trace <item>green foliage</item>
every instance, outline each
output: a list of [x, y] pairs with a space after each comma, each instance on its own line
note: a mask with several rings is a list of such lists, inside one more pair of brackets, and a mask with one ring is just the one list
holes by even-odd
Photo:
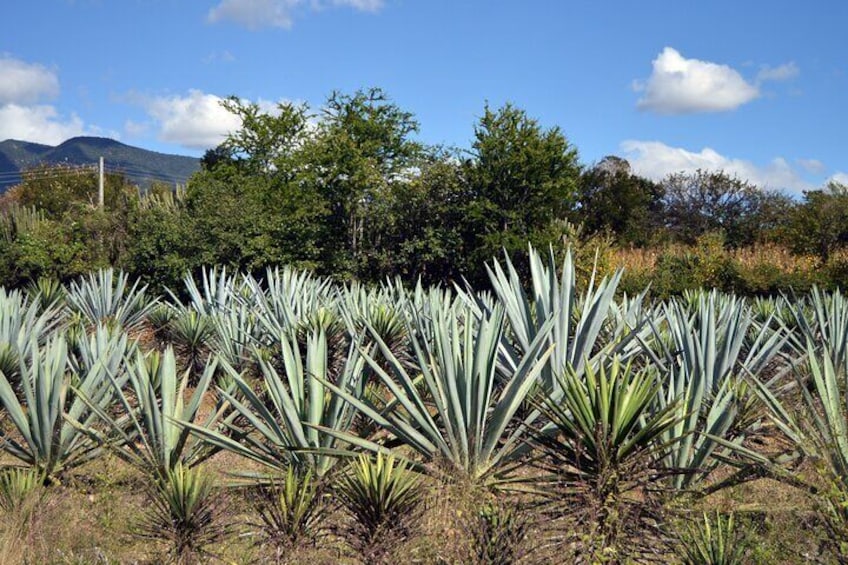
[[661, 221], [663, 210], [663, 190], [662, 186], [644, 178], [631, 174], [627, 162], [615, 157], [607, 157], [596, 166], [583, 172], [580, 178], [579, 208], [574, 214], [575, 221], [582, 222], [588, 233], [592, 234], [608, 230], [615, 236], [619, 243], [641, 246], [655, 243], [662, 238], [662, 228]]
[[666, 211], [666, 224], [674, 236], [684, 243], [692, 243], [700, 236], [708, 232], [721, 230], [727, 235], [727, 244], [734, 247], [755, 242], [752, 231], [756, 229], [756, 223], [764, 193], [756, 187], [738, 178], [722, 172], [711, 172], [699, 170], [693, 173], [679, 173], [670, 175], [662, 182]]
[[353, 522], [347, 533], [348, 541], [366, 563], [383, 563], [389, 551], [404, 540], [410, 533], [417, 515], [422, 496], [421, 492], [420, 477], [413, 472], [406, 463], [397, 460], [391, 455], [378, 454], [374, 458], [363, 454], [352, 464], [349, 472], [339, 479], [336, 491], [342, 505], [352, 518]]
[[308, 470], [301, 472], [292, 465], [279, 480], [272, 479], [269, 484], [256, 487], [256, 491], [252, 498], [252, 504], [261, 521], [258, 525], [260, 529], [260, 538], [256, 543], [272, 545], [278, 562], [286, 553], [305, 545], [312, 545], [326, 533], [322, 524], [326, 521], [327, 506], [324, 496], [311, 471]]
[[737, 530], [733, 514], [724, 517], [717, 512], [713, 521], [705, 512], [702, 521], [690, 526], [681, 538], [679, 546], [679, 554], [684, 565], [742, 565], [747, 562], [748, 544], [745, 537]]
[[708, 474], [724, 460], [728, 446], [739, 446], [757, 431], [759, 421], [749, 416], [752, 409], [743, 383], [745, 375], [754, 374], [765, 381], [775, 377], [765, 372], [784, 346], [786, 337], [771, 317], [761, 321], [755, 320], [749, 305], [736, 297], [699, 291], [664, 304], [663, 320], [655, 328], [656, 336], [652, 343], [654, 362], [663, 376], [656, 400], [659, 406], [679, 405], [679, 417], [671, 428], [664, 432], [664, 440], [674, 446], [666, 454], [666, 469], [686, 471], [673, 477], [677, 489], [698, 487]]
[[472, 145], [471, 159], [465, 162], [466, 174], [473, 200], [469, 208], [468, 228], [477, 236], [472, 241], [471, 264], [478, 267], [505, 249], [511, 255], [522, 250], [528, 241], [540, 247], [552, 242], [550, 229], [557, 220], [564, 219], [576, 203], [579, 179], [579, 167], [576, 151], [557, 127], [545, 130], [522, 110], [508, 104], [494, 111], [487, 106], [475, 129], [475, 139]]
[[[41, 165], [22, 173], [22, 183], [13, 189], [13, 195], [20, 205], [40, 209], [51, 219], [61, 219], [69, 212], [74, 211], [83, 205], [94, 206], [98, 203], [98, 176], [95, 168], [83, 168], [66, 165]], [[127, 202], [136, 192], [127, 179], [121, 174], [107, 173], [104, 180], [104, 206], [111, 211], [126, 206]]]
[[206, 549], [226, 537], [228, 528], [220, 523], [223, 508], [216, 492], [212, 476], [200, 468], [191, 469], [178, 464], [168, 471], [164, 480], [156, 480], [149, 494], [149, 506], [140, 524], [138, 534], [142, 537], [164, 542], [167, 546], [167, 561], [180, 565], [186, 565], [205, 562], [211, 556]]
[[[5, 375], [0, 375], [0, 404], [7, 414], [14, 433], [4, 432], [0, 449], [34, 469], [48, 482], [57, 482], [65, 471], [97, 457], [102, 445], [80, 429], [94, 424], [98, 415], [90, 406], [96, 406], [99, 412], [107, 410], [112, 401], [112, 386], [108, 374], [114, 374], [118, 384], [123, 379], [116, 370], [125, 352], [120, 341], [113, 341], [93, 366], [83, 372], [72, 374], [69, 370], [67, 343], [62, 337], [53, 337], [44, 345], [39, 345], [35, 339], [30, 342], [19, 362], [19, 379], [20, 399]], [[72, 378], [76, 386], [71, 388]]]
[[824, 190], [805, 191], [803, 204], [795, 208], [795, 212], [790, 218], [790, 226], [787, 241], [796, 251], [814, 254], [825, 262], [835, 250], [844, 246], [848, 241], [848, 187], [832, 181]]

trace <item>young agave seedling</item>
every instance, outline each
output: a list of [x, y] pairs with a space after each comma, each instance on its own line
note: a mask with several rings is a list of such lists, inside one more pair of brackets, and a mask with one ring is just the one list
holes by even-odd
[[397, 460], [392, 455], [378, 454], [374, 457], [362, 454], [351, 466], [350, 472], [341, 478], [336, 489], [337, 494], [343, 506], [354, 521], [346, 534], [352, 546], [367, 563], [383, 563], [389, 552], [406, 539], [414, 523], [422, 496], [419, 476], [411, 470], [407, 463]]
[[150, 503], [141, 522], [138, 533], [141, 537], [166, 542], [169, 561], [181, 565], [205, 562], [211, 555], [208, 550], [210, 546], [226, 538], [230, 529], [221, 522], [224, 505], [215, 488], [213, 477], [201, 468], [191, 469], [178, 464], [167, 472], [162, 480], [154, 480], [149, 496]]
[[322, 525], [327, 507], [323, 491], [319, 486], [314, 475], [310, 470], [300, 471], [292, 465], [280, 479], [271, 479], [268, 483], [257, 486], [252, 500], [253, 506], [260, 518], [258, 544], [273, 546], [278, 561], [285, 553], [303, 546], [312, 545], [326, 533]]
[[717, 511], [713, 520], [704, 512], [703, 521], [690, 526], [682, 536], [679, 546], [679, 552], [683, 565], [741, 565], [746, 562], [748, 545], [743, 535], [737, 530], [733, 514], [723, 518]]

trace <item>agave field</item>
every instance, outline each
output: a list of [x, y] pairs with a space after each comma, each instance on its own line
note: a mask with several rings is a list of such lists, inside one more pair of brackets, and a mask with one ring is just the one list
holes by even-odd
[[699, 563], [848, 562], [848, 304], [843, 294], [823, 292], [749, 300], [712, 291], [693, 291], [663, 302], [616, 292], [621, 274], [577, 286], [571, 255], [560, 261], [530, 249], [524, 278], [508, 259], [491, 263], [490, 289], [344, 284], [290, 269], [269, 270], [261, 277], [212, 269], [159, 297], [113, 270], [102, 270], [66, 286], [44, 280], [25, 290], [0, 290], [0, 462], [1, 562], [43, 563], [306, 563]]

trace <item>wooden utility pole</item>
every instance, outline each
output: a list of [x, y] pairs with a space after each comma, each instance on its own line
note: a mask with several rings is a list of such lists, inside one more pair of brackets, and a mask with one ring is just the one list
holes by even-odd
[[99, 159], [99, 166], [98, 189], [98, 207], [102, 210], [104, 207], [104, 157], [101, 156]]

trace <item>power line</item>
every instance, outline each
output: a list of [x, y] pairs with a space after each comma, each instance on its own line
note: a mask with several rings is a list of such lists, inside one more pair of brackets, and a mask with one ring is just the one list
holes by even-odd
[[[21, 171], [14, 171], [10, 170], [0, 171], [0, 184], [9, 184], [21, 182], [27, 180], [43, 180], [65, 178], [70, 175], [78, 176], [93, 175], [96, 179], [97, 171], [96, 167], [90, 166], [67, 167], [60, 170], [50, 168]], [[187, 181], [189, 177], [145, 170], [135, 167], [107, 166], [105, 167], [106, 173], [135, 177], [144, 179], [183, 183]]]

